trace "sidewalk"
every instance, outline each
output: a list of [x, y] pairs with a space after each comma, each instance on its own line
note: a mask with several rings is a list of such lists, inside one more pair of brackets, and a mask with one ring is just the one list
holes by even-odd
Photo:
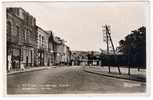
[[109, 74], [108, 69], [108, 67], [104, 66], [106, 67], [102, 66], [84, 66], [84, 71], [91, 73], [102, 75], [110, 77], [124, 79], [138, 81], [142, 82], [146, 82], [146, 70], [144, 69], [140, 69], [139, 73], [138, 70], [136, 68], [132, 68], [130, 69], [131, 73], [131, 74], [129, 77], [128, 72], [128, 68], [121, 68], [120, 66], [121, 73], [123, 74], [119, 75], [118, 72], [118, 71], [117, 67], [110, 67], [111, 72]]
[[53, 67], [51, 66], [40, 66], [38, 67], [33, 67], [25, 68], [24, 70], [18, 69], [20, 70], [12, 70], [9, 72], [7, 72], [7, 75], [15, 74], [20, 73], [26, 72], [35, 71], [43, 70]]

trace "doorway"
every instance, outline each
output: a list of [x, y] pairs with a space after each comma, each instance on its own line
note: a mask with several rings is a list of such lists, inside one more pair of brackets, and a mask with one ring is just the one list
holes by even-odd
[[26, 66], [28, 66], [28, 56], [26, 56]]

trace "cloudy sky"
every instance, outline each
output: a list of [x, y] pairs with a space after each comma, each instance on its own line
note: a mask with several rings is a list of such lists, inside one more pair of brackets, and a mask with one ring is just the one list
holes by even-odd
[[39, 26], [45, 30], [52, 30], [56, 36], [60, 36], [61, 38], [65, 39], [72, 50], [99, 50], [99, 48], [106, 49], [106, 44], [103, 40], [102, 26], [106, 24], [110, 25], [111, 27], [112, 39], [116, 48], [117, 44], [118, 46], [118, 41], [122, 39], [124, 39], [125, 36], [130, 33], [130, 31], [138, 28], [142, 26], [146, 26], [147, 22], [148, 14], [148, 10], [147, 3], [141, 2], [137, 3], [135, 2], [129, 3], [131, 2], [123, 2], [125, 3], [117, 2], [108, 2], [110, 3], [104, 2], [19, 2], [13, 3], [3, 3], [4, 7], [21, 7], [24, 9], [36, 18], [37, 24]]

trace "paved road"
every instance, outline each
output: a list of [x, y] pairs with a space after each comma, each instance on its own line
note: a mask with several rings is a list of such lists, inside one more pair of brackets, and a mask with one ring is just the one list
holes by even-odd
[[79, 93], [77, 94], [96, 93], [130, 93], [141, 92], [139, 93], [145, 92], [146, 85], [142, 82], [130, 81], [129, 80], [117, 79], [100, 75], [98, 75], [86, 72], [83, 71], [83, 67], [79, 66], [75, 66], [71, 67], [63, 67], [49, 68], [45, 70], [36, 71], [21, 73], [10, 75], [8, 75], [7, 80], [7, 93], [10, 94], [74, 94]]

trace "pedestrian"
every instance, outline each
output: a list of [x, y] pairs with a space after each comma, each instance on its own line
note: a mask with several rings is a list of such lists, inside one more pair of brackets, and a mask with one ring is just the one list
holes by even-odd
[[24, 71], [25, 69], [24, 64], [25, 63], [21, 62], [21, 71]]
[[9, 72], [12, 68], [12, 58], [10, 54], [8, 57], [8, 70]]

